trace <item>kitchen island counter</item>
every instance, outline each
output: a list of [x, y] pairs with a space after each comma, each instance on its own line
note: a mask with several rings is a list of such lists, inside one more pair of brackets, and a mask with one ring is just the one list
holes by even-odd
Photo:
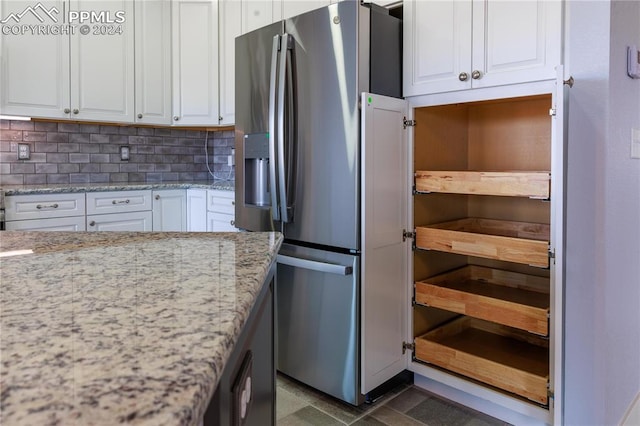
[[97, 425], [122, 423], [152, 425], [191, 425], [199, 422], [217, 385], [226, 363], [260, 292], [282, 242], [282, 236], [277, 233], [70, 233], [2, 232], [0, 236], [0, 370], [1, 388], [0, 425], [52, 424]]

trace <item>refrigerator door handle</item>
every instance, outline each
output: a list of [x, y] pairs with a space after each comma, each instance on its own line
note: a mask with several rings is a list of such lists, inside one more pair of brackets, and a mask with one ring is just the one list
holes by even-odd
[[352, 266], [348, 266], [337, 264], [329, 263], [307, 259], [279, 254], [277, 256], [277, 263], [299, 268], [345, 276], [354, 274]]
[[280, 209], [278, 201], [278, 186], [276, 169], [277, 165], [276, 144], [276, 116], [277, 96], [276, 92], [278, 88], [278, 60], [281, 40], [280, 35], [276, 35], [273, 39], [270, 81], [269, 106], [269, 173], [270, 177], [269, 180], [271, 199], [271, 211], [273, 221], [280, 221]]
[[287, 54], [290, 35], [286, 33], [281, 36], [280, 55], [280, 59], [278, 75], [277, 114], [277, 162], [278, 176], [280, 207], [281, 212], [280, 216], [283, 223], [289, 222], [287, 207], [287, 198], [285, 178], [285, 83], [288, 54]]

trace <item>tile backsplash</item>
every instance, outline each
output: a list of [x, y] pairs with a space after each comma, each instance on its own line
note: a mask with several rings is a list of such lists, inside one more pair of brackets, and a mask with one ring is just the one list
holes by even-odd
[[[234, 146], [234, 131], [209, 131], [176, 129], [164, 127], [144, 127], [35, 121], [0, 120], [0, 185], [32, 184], [149, 182], [197, 181], [214, 179], [208, 171], [204, 145], [206, 136], [209, 168], [217, 180], [234, 179], [234, 168], [227, 165], [227, 158]], [[18, 160], [18, 143], [30, 145], [30, 160]], [[129, 161], [120, 160], [120, 146], [127, 146], [130, 152]]]

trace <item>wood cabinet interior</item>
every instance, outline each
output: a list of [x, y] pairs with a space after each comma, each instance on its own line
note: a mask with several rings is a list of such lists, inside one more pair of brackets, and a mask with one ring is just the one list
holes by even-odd
[[[464, 223], [473, 217], [492, 225], [496, 221], [505, 221], [501, 225], [509, 227], [511, 222], [529, 222], [541, 234], [532, 239], [541, 242], [534, 255], [545, 258], [534, 267], [509, 258], [485, 256], [481, 252], [471, 255], [444, 249], [421, 250], [417, 240], [413, 263], [416, 294], [413, 315], [413, 329], [416, 346], [415, 359], [420, 362], [426, 362], [540, 404], [547, 404], [546, 389], [549, 373], [548, 341], [535, 335], [548, 336], [550, 276], [548, 265], [548, 247], [551, 212], [549, 200], [496, 190], [496, 195], [480, 195], [472, 189], [466, 194], [462, 184], [462, 193], [433, 192], [426, 194], [416, 193], [413, 198], [415, 228], [431, 226], [448, 228], [447, 223]], [[551, 169], [551, 94], [517, 98], [418, 108], [414, 109], [414, 171], [497, 172], [540, 172], [549, 174]], [[512, 274], [513, 283], [497, 282], [486, 277], [463, 279], [452, 282], [445, 278], [456, 270], [464, 270], [478, 264], [486, 274]], [[489, 374], [462, 370], [438, 358], [457, 355], [470, 357], [469, 362], [488, 368]], [[493, 339], [501, 345], [496, 360], [479, 341], [478, 335]], [[429, 303], [425, 303], [426, 297], [418, 295], [420, 282], [436, 279], [421, 290], [438, 296]], [[457, 319], [473, 320], [471, 329], [451, 329], [451, 323]], [[523, 368], [512, 370], [507, 360], [512, 357], [523, 359]], [[513, 385], [510, 381], [514, 374], [523, 376], [522, 385]], [[517, 338], [517, 345], [504, 333], [530, 337], [534, 340]], [[445, 330], [448, 338], [437, 342], [430, 341]], [[531, 382], [527, 364], [535, 366]], [[475, 324], [490, 324], [477, 333]], [[521, 286], [523, 282], [535, 283], [534, 287]], [[451, 173], [451, 179], [456, 179], [457, 173]], [[462, 231], [474, 230], [462, 227]]]

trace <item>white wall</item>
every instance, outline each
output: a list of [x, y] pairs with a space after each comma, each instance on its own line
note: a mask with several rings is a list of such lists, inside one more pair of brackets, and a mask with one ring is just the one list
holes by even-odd
[[577, 82], [570, 91], [568, 131], [567, 206], [565, 373], [564, 416], [567, 425], [617, 425], [640, 389], [640, 257], [640, 160], [630, 158], [631, 127], [640, 127], [640, 80], [632, 80], [626, 76], [624, 56], [627, 44], [640, 44], [640, 1], [592, 1], [572, 0], [567, 3], [567, 69]]

